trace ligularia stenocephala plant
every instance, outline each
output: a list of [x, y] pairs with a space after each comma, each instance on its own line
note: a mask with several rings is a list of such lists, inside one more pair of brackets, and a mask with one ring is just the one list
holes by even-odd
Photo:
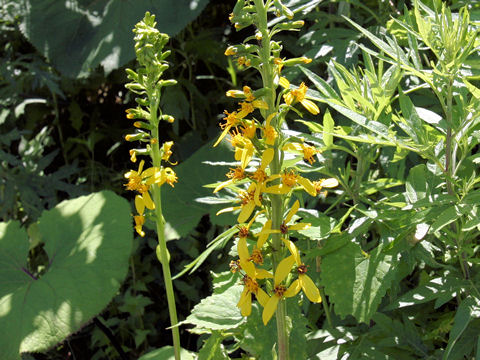
[[[266, 325], [276, 313], [278, 337], [278, 354], [280, 359], [288, 359], [288, 331], [286, 318], [287, 312], [285, 298], [296, 296], [301, 290], [312, 303], [322, 302], [319, 290], [308, 274], [309, 270], [302, 261], [301, 252], [291, 238], [292, 232], [309, 228], [310, 223], [296, 222], [296, 214], [299, 209], [302, 192], [314, 197], [322, 193], [322, 188], [334, 187], [338, 182], [334, 179], [325, 179], [313, 181], [303, 176], [296, 164], [300, 162], [311, 164], [315, 161], [318, 150], [297, 137], [286, 136], [284, 131], [287, 114], [292, 111], [300, 115], [304, 110], [316, 116], [320, 111], [316, 104], [310, 100], [305, 83], [295, 86], [282, 76], [282, 68], [309, 63], [310, 59], [304, 57], [288, 59], [281, 57], [281, 44], [273, 39], [274, 35], [284, 30], [296, 30], [302, 27], [304, 22], [300, 20], [292, 21], [294, 13], [279, 1], [267, 0], [257, 0], [251, 1], [239, 0], [230, 16], [231, 21], [237, 30], [252, 26], [255, 32], [241, 44], [229, 46], [224, 54], [232, 57], [244, 68], [258, 70], [262, 80], [262, 88], [254, 89], [246, 85], [241, 89], [228, 90], [227, 95], [238, 100], [238, 108], [233, 111], [225, 110], [225, 116], [220, 125], [222, 132], [214, 146], [226, 138], [233, 147], [237, 166], [226, 174], [227, 180], [218, 184], [213, 192], [226, 188], [237, 193], [238, 205], [223, 209], [217, 215], [230, 211], [238, 211], [238, 241], [237, 245], [238, 259], [231, 262], [232, 271], [242, 273], [244, 288], [237, 305], [243, 316], [250, 316], [254, 298], [263, 307], [262, 320]], [[252, 234], [250, 230], [252, 224], [261, 218], [265, 220], [260, 231]], [[271, 27], [268, 26], [269, 15], [286, 18]]]
[[162, 50], [169, 39], [168, 35], [160, 33], [155, 27], [155, 17], [147, 12], [143, 20], [136, 24], [134, 31], [135, 35], [135, 49], [139, 67], [136, 72], [130, 69], [126, 69], [130, 82], [126, 86], [129, 90], [139, 96], [135, 99], [138, 107], [127, 109], [127, 118], [135, 120], [134, 125], [137, 129], [136, 133], [125, 136], [126, 141], [139, 141], [144, 147], [130, 150], [130, 160], [135, 163], [138, 156], [147, 156], [152, 163], [151, 167], [146, 168], [145, 160], [141, 160], [137, 170], [129, 170], [124, 177], [129, 181], [125, 185], [127, 189], [136, 192], [135, 200], [136, 216], [134, 214], [135, 230], [142, 237], [146, 236], [143, 229], [146, 219], [152, 219], [156, 224], [158, 243], [156, 251], [158, 259], [162, 265], [172, 328], [175, 359], [180, 359], [180, 343], [178, 327], [174, 293], [169, 265], [169, 257], [165, 237], [165, 221], [162, 213], [161, 198], [161, 186], [166, 183], [173, 187], [178, 178], [170, 166], [173, 142], [169, 141], [159, 145], [159, 125], [161, 121], [174, 122], [174, 117], [163, 113], [159, 106], [162, 88], [176, 84], [175, 80], [161, 80], [162, 75], [169, 66], [165, 60], [171, 52]]

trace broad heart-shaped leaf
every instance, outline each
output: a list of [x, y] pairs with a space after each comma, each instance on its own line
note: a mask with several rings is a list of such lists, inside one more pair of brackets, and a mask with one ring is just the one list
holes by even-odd
[[107, 73], [125, 64], [135, 58], [132, 28], [143, 18], [146, 11], [156, 15], [157, 29], [172, 36], [176, 34], [198, 15], [208, 2], [207, 0], [85, 0], [58, 1], [54, 0], [25, 0], [26, 13], [21, 26], [22, 31], [30, 42], [61, 72], [68, 77], [87, 77], [92, 70], [101, 64]]
[[375, 313], [383, 296], [390, 287], [392, 281], [395, 277], [395, 270], [392, 256], [383, 254], [380, 246], [371, 251], [368, 255], [362, 252], [361, 247], [354, 243], [349, 243], [322, 258], [321, 282], [324, 286], [326, 293], [335, 305], [335, 312], [341, 316], [352, 315], [360, 322], [368, 322]]
[[206, 188], [204, 185], [227, 180], [225, 175], [232, 166], [233, 154], [226, 141], [222, 141], [217, 147], [213, 148], [213, 141], [204, 145], [185, 161], [174, 168], [178, 178], [174, 190], [167, 186], [162, 186], [162, 203], [166, 220], [174, 231], [167, 235], [169, 239], [186, 235], [197, 226], [202, 216], [209, 214], [211, 223], [224, 225], [236, 223], [236, 218], [230, 212], [216, 216], [216, 212], [223, 208], [231, 206], [230, 204], [212, 204], [210, 200], [206, 201], [204, 199], [220, 199], [227, 190], [223, 190], [213, 195], [213, 188]]
[[44, 249], [48, 256], [49, 262], [45, 273], [37, 278], [28, 271], [27, 260], [29, 245], [26, 231], [16, 222], [0, 223], [0, 359], [5, 360], [18, 359], [20, 352], [37, 352], [46, 350], [79, 329], [106, 306], [118, 290], [127, 272], [133, 237], [131, 225], [130, 206], [127, 201], [108, 190], [60, 203], [54, 208], [43, 213], [39, 220], [38, 228], [45, 244]]
[[216, 330], [231, 330], [237, 327], [243, 323], [244, 319], [236, 305], [239, 301], [243, 286], [239, 285], [233, 285], [225, 291], [221, 293], [214, 294], [204, 299], [194, 307], [191, 313], [181, 324], [192, 324], [196, 326], [195, 331], [202, 332], [210, 332]]

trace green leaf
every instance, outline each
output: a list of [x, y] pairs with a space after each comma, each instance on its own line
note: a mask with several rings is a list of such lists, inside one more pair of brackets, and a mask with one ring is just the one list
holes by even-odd
[[213, 141], [203, 146], [185, 161], [175, 167], [175, 171], [178, 177], [178, 183], [176, 183], [174, 189], [166, 186], [162, 187], [162, 204], [166, 220], [174, 231], [170, 238], [181, 237], [186, 235], [197, 226], [200, 220], [204, 215], [209, 214], [211, 223], [222, 225], [231, 224], [236, 222], [236, 217], [230, 214], [215, 215], [217, 211], [227, 206], [224, 205], [214, 205], [197, 200], [203, 198], [210, 198], [216, 195], [220, 200], [226, 189], [216, 194], [212, 194], [213, 189], [203, 187], [203, 185], [214, 183], [222, 179], [226, 179], [225, 175], [233, 165], [229, 162], [232, 158], [231, 151], [224, 141], [214, 148], [212, 147]]
[[26, 0], [25, 8], [27, 9], [21, 25], [21, 30], [29, 41], [61, 72], [68, 77], [85, 77], [100, 64], [107, 74], [135, 58], [132, 30], [137, 22], [143, 18], [146, 11], [156, 14], [157, 27], [159, 31], [173, 36], [179, 32], [190, 22], [198, 16], [208, 1], [204, 0], [193, 1], [187, 0], [124, 0], [120, 1], [112, 0], [82, 1], [76, 0], [65, 2], [53, 0]]
[[214, 294], [204, 299], [194, 307], [191, 313], [181, 324], [191, 324], [195, 325], [195, 329], [201, 331], [206, 329], [211, 331], [218, 330], [229, 330], [239, 327], [244, 321], [244, 319], [236, 305], [239, 301], [243, 286], [239, 285], [234, 285], [223, 292], [218, 294]]
[[198, 356], [198, 360], [225, 360], [229, 359], [226, 351], [222, 343], [223, 338], [218, 331], [214, 331], [210, 337], [205, 342], [203, 346], [200, 350]]
[[[175, 360], [174, 351], [173, 346], [165, 346], [163, 347], [152, 351], [142, 356], [137, 360]], [[182, 348], [180, 350], [180, 356], [182, 360], [192, 360], [196, 359], [195, 354]]]
[[409, 291], [396, 300], [385, 308], [383, 310], [388, 311], [413, 305], [421, 304], [441, 298], [442, 300], [440, 304], [435, 304], [435, 308], [450, 300], [458, 294], [466, 284], [458, 278], [454, 276], [444, 276], [440, 277], [437, 277], [418, 287]]
[[442, 359], [446, 360], [450, 359], [450, 354], [453, 347], [469, 324], [473, 319], [480, 317], [480, 301], [474, 297], [470, 296], [463, 301], [458, 308], [454, 319], [454, 323], [449, 337], [449, 341], [446, 349]]
[[127, 272], [133, 237], [130, 212], [130, 206], [127, 201], [108, 190], [60, 203], [54, 209], [44, 212], [39, 220], [38, 229], [45, 244], [44, 249], [49, 259], [46, 271], [43, 275], [37, 275], [28, 269], [27, 260], [29, 245], [26, 231], [16, 222], [0, 223], [0, 324], [3, 333], [0, 339], [0, 359], [17, 359], [20, 352], [36, 352], [46, 350], [78, 330], [105, 307], [116, 293]]
[[323, 140], [325, 144], [325, 146], [330, 147], [333, 145], [333, 139], [334, 121], [328, 109], [327, 110], [324, 115], [323, 122]]
[[376, 312], [382, 298], [390, 287], [391, 283], [395, 276], [395, 270], [392, 256], [384, 254], [380, 246], [376, 248], [369, 254], [365, 254], [357, 244], [350, 243], [329, 254], [322, 258], [322, 265], [321, 282], [325, 287], [325, 291], [335, 306], [335, 312], [342, 316], [352, 315], [360, 322], [368, 322]]
[[[274, 349], [277, 341], [277, 336], [276, 319], [272, 318], [266, 326], [262, 323], [262, 314], [263, 308], [256, 304], [252, 304], [252, 313], [248, 318], [243, 334], [243, 338], [240, 343], [240, 347], [260, 359], [272, 359], [272, 349]], [[289, 348], [290, 358], [295, 359], [306, 359], [306, 337], [308, 321], [301, 312], [301, 308], [298, 302], [298, 298], [286, 299], [288, 312], [287, 327], [291, 329], [289, 336]]]

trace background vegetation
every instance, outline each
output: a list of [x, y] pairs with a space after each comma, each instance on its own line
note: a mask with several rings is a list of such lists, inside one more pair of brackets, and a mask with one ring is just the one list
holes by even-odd
[[[207, 244], [234, 222], [228, 216], [214, 217], [219, 205], [208, 202], [211, 190], [201, 186], [220, 180], [226, 169], [210, 166], [204, 162], [230, 161], [224, 150], [211, 150], [211, 142], [218, 134], [218, 123], [224, 110], [234, 106], [224, 91], [248, 84], [253, 88], [258, 81], [222, 54], [229, 44], [241, 42], [250, 30], [234, 31], [227, 18], [236, 1], [76, 1], [66, 2], [2, 0], [0, 11], [0, 221], [19, 220], [26, 228], [36, 222], [43, 210], [52, 208], [63, 200], [107, 189], [131, 200], [123, 187], [123, 175], [131, 166], [124, 137], [131, 129], [130, 121], [125, 119], [125, 109], [134, 106], [133, 97], [124, 89], [126, 67], [134, 67], [132, 28], [147, 10], [157, 15], [158, 30], [172, 34], [169, 78], [177, 79], [180, 85], [167, 89], [163, 99], [165, 112], [177, 118], [173, 130], [165, 129], [165, 139], [174, 139], [179, 183], [167, 196], [165, 213], [169, 226], [169, 247], [173, 274], [179, 273], [205, 250]], [[345, 304], [335, 304], [330, 320], [322, 306], [311, 307], [303, 325], [311, 330], [308, 335], [307, 353], [333, 359], [343, 353], [352, 358], [393, 359], [442, 358], [454, 330], [460, 345], [450, 344], [448, 359], [472, 358], [480, 353], [479, 319], [470, 312], [462, 330], [455, 329], [454, 322], [458, 305], [458, 289], [452, 283], [444, 298], [440, 297], [440, 287], [433, 294], [425, 293], [421, 303], [411, 307], [393, 306], [402, 295], [437, 278], [442, 283], [455, 267], [435, 245], [418, 245], [414, 250], [402, 258], [404, 267], [399, 281], [375, 301], [384, 310], [373, 319], [369, 309], [348, 309]], [[109, 305], [80, 330], [46, 353], [24, 355], [24, 359], [133, 359], [170, 343], [170, 333], [164, 329], [169, 322], [160, 268], [155, 255], [156, 239], [148, 231], [145, 238], [136, 237], [129, 261], [130, 267], [124, 283]], [[307, 73], [312, 83], [316, 79], [312, 72], [338, 91], [342, 90], [337, 81], [342, 77], [349, 86], [343, 70], [370, 66], [364, 48], [379, 51], [346, 18], [380, 36], [389, 30], [401, 45], [410, 46], [406, 30], [390, 19], [403, 17], [413, 5], [408, 1], [314, 1], [292, 0], [286, 3], [292, 8], [302, 7], [307, 22], [301, 31], [281, 36], [285, 56], [307, 56], [314, 60], [304, 71], [292, 67], [285, 75], [291, 80], [302, 81]], [[387, 232], [371, 213], [373, 204], [388, 191], [392, 202], [409, 177], [413, 185], [413, 176], [426, 177], [426, 168], [417, 168], [417, 176], [408, 171], [416, 165], [427, 163], [427, 159], [419, 152], [395, 158], [395, 147], [351, 146], [357, 157], [331, 148], [322, 159], [330, 164], [340, 162], [345, 165], [344, 173], [334, 173], [343, 185], [330, 196], [310, 201], [309, 208], [328, 212], [338, 228], [361, 234], [359, 242], [367, 253], [384, 240]], [[212, 276], [228, 270], [230, 244], [217, 247], [197, 270], [175, 280], [180, 321], [186, 319], [195, 305], [212, 293]], [[249, 343], [247, 334], [242, 347], [235, 336], [208, 334], [181, 326], [182, 347], [198, 352], [207, 340], [220, 354], [228, 350], [230, 358], [239, 358], [246, 353], [267, 358], [271, 348], [255, 348], [252, 343], [262, 343], [261, 337]], [[437, 110], [433, 96], [426, 90], [415, 94], [415, 105]], [[453, 12], [469, 2], [472, 19], [479, 19], [480, 13], [477, 1], [448, 1]], [[343, 261], [340, 254], [323, 263], [324, 268], [334, 269]], [[390, 208], [383, 208], [386, 227], [399, 215]], [[31, 261], [41, 261], [42, 247], [30, 248]], [[336, 124], [347, 125], [347, 118], [332, 110]], [[435, 59], [435, 53], [422, 53], [424, 65]], [[335, 271], [325, 274], [328, 285], [335, 282]], [[305, 125], [297, 123], [291, 130], [307, 131]], [[347, 166], [356, 169], [356, 178], [347, 174]], [[323, 171], [329, 174], [338, 170], [327, 166]], [[470, 256], [475, 258], [477, 249], [472, 245]], [[340, 352], [336, 342], [348, 344]], [[342, 289], [327, 289], [327, 296]], [[321, 104], [323, 115], [328, 105]], [[376, 61], [371, 70], [379, 69]], [[217, 279], [217, 290], [223, 284]], [[388, 184], [380, 182], [388, 177]], [[322, 124], [323, 120], [310, 119]]]

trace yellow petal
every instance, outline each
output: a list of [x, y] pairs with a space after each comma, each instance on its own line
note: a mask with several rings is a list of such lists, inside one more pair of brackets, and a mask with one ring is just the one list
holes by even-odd
[[267, 186], [264, 190], [265, 193], [280, 194], [286, 194], [290, 192], [291, 188], [286, 186], [283, 184], [279, 185], [276, 185], [268, 187]]
[[155, 209], [155, 205], [150, 196], [148, 191], [142, 194], [142, 195], [144, 203], [147, 208], [151, 210]]
[[259, 186], [256, 187], [254, 195], [254, 201], [256, 205], [257, 206], [261, 207], [260, 197], [263, 187], [264, 189], [263, 183], [261, 187], [259, 183]]
[[262, 314], [262, 318], [264, 325], [266, 325], [272, 317], [276, 310], [278, 303], [280, 299], [275, 295], [273, 295], [267, 302], [264, 307], [264, 309]]
[[239, 307], [240, 308], [245, 301], [247, 295], [250, 296], [247, 286], [246, 288], [245, 286], [240, 297], [239, 302], [238, 300], [237, 307]]
[[255, 267], [252, 262], [248, 261], [243, 261], [245, 260], [240, 259], [240, 265], [241, 267], [250, 278], [255, 279], [256, 277], [256, 271]]
[[298, 200], [296, 200], [286, 217], [285, 219], [285, 223], [289, 223], [293, 216], [294, 215], [295, 215], [299, 208], [299, 204], [300, 205]]
[[293, 256], [289, 256], [281, 261], [278, 265], [277, 269], [276, 269], [274, 277], [274, 281], [275, 285], [279, 284], [285, 279], [292, 269], [295, 262], [295, 258]]
[[318, 289], [314, 283], [308, 275], [304, 274], [300, 274], [299, 277], [300, 284], [304, 292], [307, 297], [311, 302], [320, 303], [322, 300]]
[[222, 133], [217, 140], [213, 146], [214, 147], [216, 147], [221, 141], [228, 133], [231, 127], [232, 126], [229, 126], [225, 127], [225, 128]]
[[289, 250], [292, 255], [295, 259], [295, 262], [298, 264], [296, 265], [301, 265], [300, 255], [298, 249], [292, 241], [285, 239], [282, 238], [282, 240]]
[[307, 179], [300, 176], [298, 176], [297, 181], [305, 190], [310, 195], [315, 197], [317, 193], [316, 192], [315, 188], [311, 181]]
[[141, 195], [136, 195], [135, 200], [135, 207], [136, 209], [138, 214], [143, 215], [145, 207], [144, 201]]
[[243, 206], [237, 220], [240, 223], [245, 223], [251, 215], [255, 208], [255, 206], [256, 206], [254, 201], [248, 201], [246, 205]]
[[296, 231], [300, 230], [304, 230], [307, 229], [311, 227], [311, 224], [309, 223], [298, 223], [288, 226], [289, 231], [290, 230], [294, 230]]
[[273, 118], [278, 114], [276, 112], [271, 114], [267, 117], [265, 125], [265, 129], [266, 128], [271, 125], [270, 124], [270, 123]]
[[250, 256], [250, 254], [247, 245], [246, 238], [242, 237], [240, 237], [238, 241], [237, 247], [237, 251], [240, 259], [242, 261], [248, 261], [248, 259]]
[[279, 81], [279, 85], [286, 89], [290, 88], [290, 84], [288, 80], [284, 77], [280, 77]]
[[268, 302], [269, 298], [269, 296], [260, 288], [258, 288], [256, 295], [256, 297], [259, 303], [263, 306]]
[[248, 294], [245, 298], [245, 299], [240, 308], [242, 316], [249, 316], [251, 313], [251, 295], [249, 292]]
[[297, 278], [289, 287], [284, 293], [284, 296], [287, 297], [292, 297], [296, 295], [300, 290], [301, 288], [300, 282]]
[[139, 167], [137, 172], [139, 173], [137, 174], [141, 174], [142, 172], [145, 161], [143, 160], [141, 160], [139, 164]]
[[320, 114], [319, 113], [320, 111], [318, 107], [315, 103], [310, 100], [306, 99], [302, 99], [301, 103], [308, 111], [314, 115]]
[[264, 169], [268, 166], [273, 159], [274, 155], [274, 150], [273, 148], [269, 148], [265, 150], [262, 156], [261, 164], [261, 168]]
[[220, 184], [214, 189], [213, 193], [215, 193], [227, 186], [233, 183], [235, 181], [232, 179], [228, 179], [230, 180], [225, 181]]
[[254, 100], [252, 103], [252, 105], [256, 108], [264, 109], [268, 109], [269, 108], [267, 103], [263, 100]]

